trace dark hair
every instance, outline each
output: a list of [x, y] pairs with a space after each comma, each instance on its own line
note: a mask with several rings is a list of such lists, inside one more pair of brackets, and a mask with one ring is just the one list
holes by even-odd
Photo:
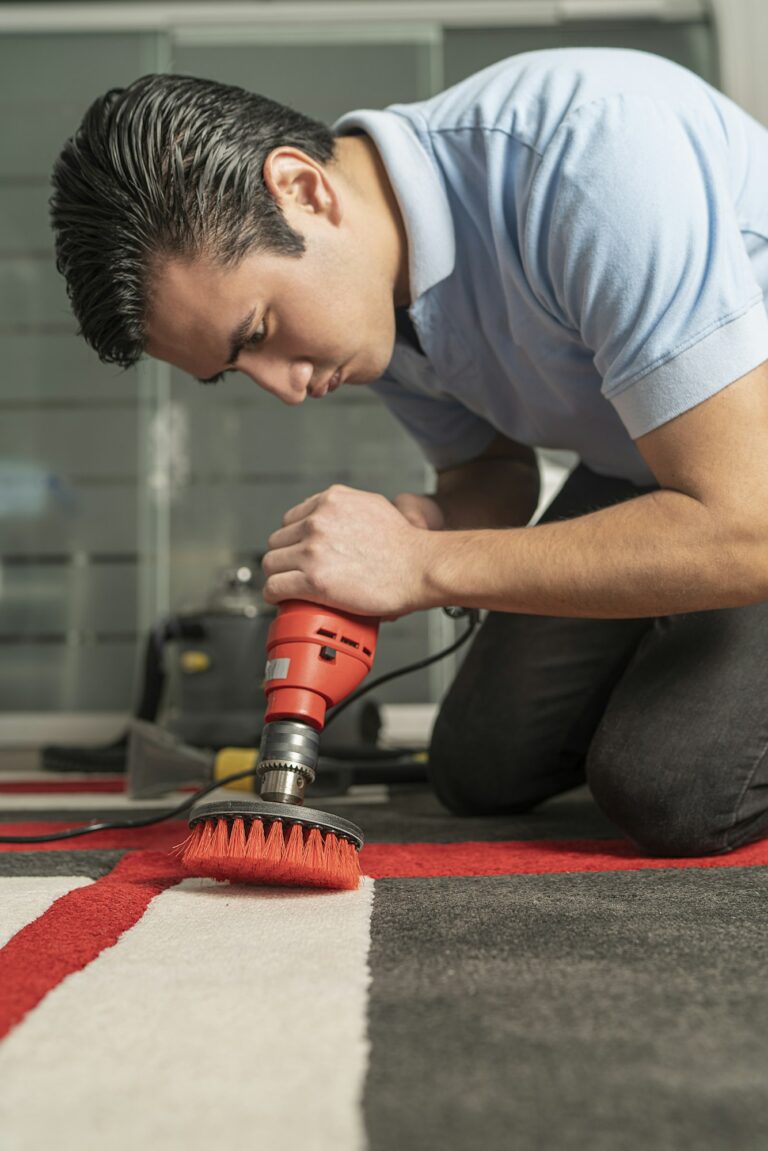
[[68, 294], [82, 334], [104, 362], [130, 367], [144, 352], [146, 322], [155, 265], [162, 256], [205, 257], [230, 266], [255, 249], [298, 257], [304, 250], [303, 238], [288, 225], [263, 180], [263, 165], [270, 151], [281, 145], [297, 146], [322, 164], [334, 156], [334, 139], [328, 127], [271, 100], [236, 87], [187, 76], [156, 74], [140, 78], [124, 89], [113, 89], [92, 103], [74, 137], [67, 141], [54, 167], [51, 218], [55, 234], [57, 268], [66, 277]]

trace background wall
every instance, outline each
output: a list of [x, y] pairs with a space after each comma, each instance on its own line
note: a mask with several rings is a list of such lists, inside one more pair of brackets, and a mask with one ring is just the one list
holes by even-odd
[[[474, 3], [342, 3], [0, 5], [0, 571], [0, 742], [4, 718], [28, 716], [127, 712], [133, 704], [139, 640], [161, 612], [200, 602], [219, 568], [255, 558], [286, 508], [334, 480], [393, 494], [404, 489], [422, 490], [431, 481], [415, 449], [366, 389], [345, 389], [323, 404], [287, 409], [237, 376], [213, 390], [151, 361], [128, 373], [102, 366], [75, 333], [61, 279], [54, 269], [46, 208], [52, 160], [94, 96], [147, 72], [176, 70], [252, 87], [329, 122], [349, 108], [420, 99], [507, 55], [540, 47], [583, 44], [637, 47], [672, 57], [716, 84], [720, 82], [717, 16], [703, 3]], [[384, 627], [377, 666], [383, 671], [421, 655], [453, 634], [440, 613], [425, 613]], [[381, 694], [392, 701], [435, 699], [444, 688], [446, 668], [393, 684]], [[729, 39], [728, 67], [737, 76], [736, 50]]]

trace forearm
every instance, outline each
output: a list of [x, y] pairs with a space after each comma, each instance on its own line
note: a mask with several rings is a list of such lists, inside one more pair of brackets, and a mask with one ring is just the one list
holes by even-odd
[[674, 490], [661, 490], [600, 511], [562, 522], [507, 530], [430, 533], [425, 580], [425, 606], [450, 602], [478, 608], [536, 614], [597, 618], [640, 617], [736, 606], [768, 599], [768, 538], [757, 532], [736, 531], [699, 501]]

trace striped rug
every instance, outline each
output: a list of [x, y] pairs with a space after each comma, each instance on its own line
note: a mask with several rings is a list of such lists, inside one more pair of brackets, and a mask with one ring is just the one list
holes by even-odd
[[[29, 848], [2, 847], [0, 858], [0, 1142], [1, 1151], [39, 1151], [42, 1147], [208, 1151], [223, 1142], [278, 1151], [472, 1151], [476, 1148], [522, 1151], [727, 1151], [768, 1147], [767, 840], [719, 858], [660, 860], [641, 856], [602, 818], [584, 789], [551, 802], [532, 815], [502, 820], [456, 820], [444, 813], [426, 788], [361, 789], [324, 806], [358, 822], [368, 836], [361, 860], [366, 878], [357, 893], [254, 889], [185, 878], [167, 852], [186, 832], [180, 822]], [[0, 778], [0, 834], [27, 834], [129, 812], [120, 780], [32, 775]]]

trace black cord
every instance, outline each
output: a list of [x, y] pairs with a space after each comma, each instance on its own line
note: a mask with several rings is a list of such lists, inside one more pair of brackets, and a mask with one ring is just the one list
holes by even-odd
[[189, 809], [203, 797], [224, 784], [247, 778], [256, 774], [256, 768], [252, 768], [212, 782], [196, 792], [173, 809], [158, 815], [120, 821], [112, 821], [90, 824], [84, 827], [68, 829], [60, 832], [34, 836], [0, 836], [0, 843], [18, 844], [35, 843], [42, 843], [73, 838], [100, 831], [127, 829], [150, 826], [172, 818]]
[[475, 609], [452, 609], [444, 609], [453, 618], [468, 617], [469, 623], [467, 629], [453, 644], [434, 655], [381, 676], [365, 685], [333, 709], [326, 718], [324, 729], [344, 710], [368, 692], [395, 678], [423, 669], [455, 652], [470, 638], [479, 620], [479, 611]]
[[[213, 781], [170, 810], [158, 815], [120, 821], [110, 821], [90, 824], [84, 827], [67, 829], [63, 831], [35, 836], [0, 836], [0, 844], [26, 844], [43, 843], [74, 838], [101, 831], [128, 829], [150, 826], [173, 818], [188, 810], [206, 795], [224, 785], [257, 775], [257, 768], [252, 768]], [[364, 686], [336, 707], [328, 716], [324, 728], [343, 710], [371, 690], [393, 679], [427, 667], [455, 652], [469, 639], [479, 620], [479, 612], [475, 609], [451, 609], [447, 612], [454, 618], [469, 616], [469, 625], [459, 639], [442, 651], [432, 656], [379, 677]]]

